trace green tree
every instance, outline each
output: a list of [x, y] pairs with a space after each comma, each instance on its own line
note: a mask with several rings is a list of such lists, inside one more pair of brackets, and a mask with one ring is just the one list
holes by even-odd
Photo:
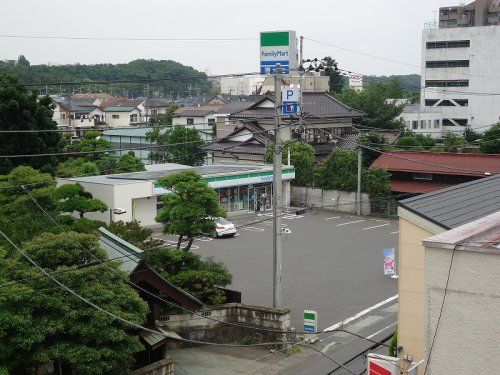
[[66, 161], [62, 163], [59, 163], [54, 174], [58, 177], [68, 178], [69, 177], [86, 176], [99, 175], [100, 171], [96, 163], [88, 160], [87, 158], [78, 157], [76, 158], [70, 158]]
[[165, 146], [150, 152], [150, 157], [153, 161], [161, 163], [164, 162], [173, 162], [187, 165], [196, 166], [203, 165], [206, 153], [202, 151], [203, 142], [197, 129], [179, 125], [167, 130], [162, 126], [158, 126], [154, 125], [152, 130], [146, 134], [146, 138], [150, 143], [155, 143], [159, 146]]
[[422, 147], [423, 148], [427, 150], [431, 149], [436, 145], [436, 141], [429, 135], [418, 134], [414, 135], [414, 136]]
[[362, 171], [362, 191], [369, 194], [372, 212], [386, 212], [387, 206], [387, 202], [392, 200], [390, 180], [390, 174], [386, 169], [376, 168], [364, 168]]
[[141, 159], [135, 156], [135, 153], [132, 151], [128, 151], [128, 153], [121, 156], [117, 163], [116, 173], [125, 173], [145, 171], [145, 166]]
[[[287, 165], [288, 161], [288, 149], [290, 149], [290, 161], [295, 169], [295, 178], [292, 182], [293, 185], [302, 186], [310, 186], [313, 181], [313, 173], [315, 158], [314, 149], [311, 145], [304, 142], [292, 141], [288, 141], [283, 144], [283, 151], [282, 162]], [[274, 144], [270, 144], [266, 150], [265, 159], [266, 163], [273, 163]]]
[[[58, 125], [52, 120], [54, 105], [49, 97], [38, 98], [36, 92], [29, 92], [17, 77], [0, 73], [0, 130], [4, 131], [39, 130], [56, 130]], [[31, 133], [3, 133], [0, 145], [0, 155], [21, 155], [53, 153], [59, 151], [60, 134], [56, 132], [35, 132]], [[20, 165], [30, 165], [37, 169], [48, 164], [56, 165], [56, 159], [48, 157], [36, 157], [6, 158], [0, 159], [0, 172], [5, 173]]]
[[153, 126], [167, 126], [172, 125], [172, 118], [174, 113], [177, 109], [181, 108], [179, 105], [174, 103], [168, 107], [165, 114], [155, 117], [151, 118], [150, 121], [150, 125]]
[[95, 161], [95, 163], [101, 175], [117, 173], [116, 172], [117, 170], [118, 158], [112, 155], [108, 154], [101, 154]]
[[356, 190], [357, 184], [357, 152], [348, 150], [334, 149], [331, 153], [325, 160], [323, 163], [323, 189], [335, 189], [347, 191], [352, 191]]
[[469, 126], [465, 129], [464, 136], [465, 140], [470, 143], [481, 139], [482, 137], [482, 135], [478, 132], [477, 132], [470, 127]]
[[147, 261], [154, 269], [159, 271], [165, 278], [202, 301], [208, 304], [215, 304], [224, 303], [226, 299], [224, 292], [219, 288], [229, 285], [232, 281], [232, 276], [228, 269], [223, 263], [215, 261], [212, 257], [204, 259], [198, 254], [177, 249], [171, 249], [161, 248], [146, 253]]
[[87, 157], [93, 159], [97, 159], [101, 156], [103, 151], [107, 151], [112, 149], [111, 143], [101, 137], [102, 132], [98, 131], [88, 131], [81, 140], [72, 145], [70, 148], [78, 152], [92, 152], [97, 151], [98, 153], [94, 154], [92, 153], [86, 154]]
[[55, 199], [58, 201], [57, 205], [58, 211], [70, 213], [77, 212], [80, 218], [83, 218], [85, 213], [92, 212], [104, 212], [108, 209], [107, 205], [98, 199], [94, 199], [91, 193], [87, 192], [79, 183], [75, 184], [65, 184], [60, 186], [55, 189], [54, 194]]
[[211, 218], [225, 216], [225, 213], [219, 203], [218, 197], [215, 191], [209, 187], [207, 183], [202, 180], [201, 176], [190, 170], [171, 174], [158, 180], [158, 183], [168, 190], [172, 192], [163, 196], [164, 207], [156, 217], [156, 221], [164, 224], [163, 232], [165, 233], [178, 235], [177, 249], [180, 249], [184, 238], [187, 238], [187, 244], [182, 250], [189, 251], [195, 237], [205, 235], [211, 233], [215, 230], [215, 224]]
[[396, 148], [400, 148], [404, 150], [413, 151], [420, 151], [424, 149], [419, 141], [416, 137], [412, 136], [405, 136], [398, 139], [395, 144]]
[[480, 144], [480, 151], [483, 153], [496, 154], [500, 153], [500, 121], [484, 132], [481, 139]]
[[363, 91], [358, 91], [348, 88], [344, 90], [335, 97], [348, 106], [364, 111], [367, 115], [359, 119], [355, 119], [356, 123], [366, 126], [379, 128], [404, 130], [404, 123], [400, 117], [405, 105], [395, 105], [386, 99], [404, 98], [406, 94], [402, 88], [397, 78], [388, 83], [370, 83]]
[[[48, 220], [45, 215], [25, 193], [20, 186], [25, 184], [31, 195], [51, 214], [56, 215], [58, 213], [53, 195], [55, 184], [54, 178], [49, 174], [45, 174], [26, 166], [19, 166], [6, 175], [0, 175], [0, 228], [15, 242], [19, 244], [23, 241], [28, 240], [40, 233], [47, 231], [48, 225]], [[0, 240], [0, 244], [4, 241]]]
[[[6, 283], [0, 290], [0, 363], [4, 364], [10, 372], [18, 374], [35, 373], [40, 366], [53, 363], [56, 371], [73, 372], [85, 374], [126, 373], [133, 362], [133, 354], [143, 349], [135, 329], [124, 323], [98, 311], [65, 291], [17, 254], [10, 254], [0, 247], [0, 283]], [[137, 324], [143, 324], [148, 310], [147, 304], [140, 298], [137, 292], [122, 279], [126, 277], [115, 262], [106, 262], [106, 265], [87, 263], [93, 258], [107, 261], [105, 254], [98, 246], [98, 240], [96, 236], [69, 233], [80, 243], [85, 246], [89, 253], [82, 250], [65, 234], [44, 234], [23, 245], [27, 254], [46, 270], [54, 273], [56, 278], [79, 294], [102, 308]]]
[[345, 78], [340, 75], [338, 68], [338, 64], [334, 58], [328, 56], [323, 59], [325, 62], [325, 68], [327, 68], [322, 74], [329, 76], [330, 93], [337, 94], [343, 91], [344, 86], [344, 82]]
[[153, 239], [152, 235], [153, 231], [148, 228], [142, 227], [138, 221], [134, 220], [129, 222], [117, 221], [113, 222], [110, 224], [108, 229], [114, 234], [126, 241], [143, 250], [158, 250], [164, 243], [164, 241], [160, 240]]
[[455, 153], [459, 151], [466, 143], [465, 139], [462, 137], [454, 133], [450, 132], [448, 132], [443, 139], [444, 147], [444, 151], [447, 152], [451, 152]]
[[[383, 135], [374, 131], [370, 131], [366, 133], [363, 133], [359, 138], [358, 142], [363, 145], [373, 149], [383, 150], [387, 140]], [[380, 156], [380, 152], [375, 151], [367, 148], [362, 148], [362, 159], [364, 167], [368, 167]]]

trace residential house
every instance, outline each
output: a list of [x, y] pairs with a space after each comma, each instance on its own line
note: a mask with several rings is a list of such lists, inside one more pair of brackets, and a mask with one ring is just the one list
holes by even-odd
[[170, 99], [158, 98], [152, 99], [146, 99], [144, 103], [144, 112], [145, 120], [148, 124], [150, 119], [159, 116], [164, 115], [172, 104], [174, 104]]
[[178, 125], [189, 126], [196, 129], [208, 131], [212, 131], [216, 121], [215, 115], [217, 111], [223, 104], [208, 104], [203, 106], [195, 107], [182, 107], [175, 111], [172, 120], [172, 125]]
[[422, 241], [428, 238], [482, 218], [500, 210], [500, 175], [497, 175], [468, 182], [425, 194], [399, 201], [398, 214], [399, 218], [398, 289], [399, 300], [398, 305], [398, 346], [403, 347], [400, 356], [411, 355], [416, 363], [425, 357], [425, 342], [429, 326], [426, 322], [428, 318], [426, 314], [427, 304], [432, 302], [432, 308], [435, 309], [436, 300], [429, 301], [426, 297], [425, 284], [427, 280], [437, 280], [433, 277], [439, 277], [439, 282], [442, 282], [442, 270], [436, 275], [428, 275], [427, 270], [427, 254]]
[[391, 173], [391, 190], [395, 194], [415, 195], [441, 189], [446, 187], [500, 173], [500, 155], [484, 154], [446, 153], [432, 152], [386, 151], [377, 158], [370, 167], [375, 168], [385, 168]]
[[[299, 122], [297, 117], [293, 116], [285, 120], [293, 122], [293, 125], [282, 124], [282, 137], [283, 141], [300, 138], [314, 146], [318, 158], [326, 157], [334, 147], [354, 148], [358, 133], [352, 126], [353, 119], [363, 116], [363, 112], [350, 108], [326, 93], [310, 92], [303, 92], [303, 122], [307, 130], [303, 132], [297, 129]], [[264, 162], [265, 151], [268, 144], [273, 141], [273, 133], [275, 112], [274, 107], [274, 94], [268, 92], [258, 100], [245, 107], [230, 114], [227, 121], [217, 123], [217, 135], [222, 134], [222, 138], [218, 139], [216, 143], [207, 146], [207, 150], [214, 151], [214, 158], [217, 162], [231, 160]], [[232, 131], [228, 135], [224, 136], [228, 131]]]
[[102, 108], [85, 99], [76, 99], [72, 100], [55, 101], [56, 106], [53, 114], [53, 118], [56, 122], [58, 127], [62, 127], [68, 129], [83, 129], [94, 128], [104, 123], [106, 118], [105, 113]]
[[144, 99], [138, 99], [134, 100], [126, 99], [124, 100], [112, 101], [111, 103], [103, 108], [106, 115], [106, 125], [112, 128], [132, 126], [145, 123], [144, 110]]
[[492, 374], [497, 372], [500, 365], [497, 343], [500, 336], [500, 294], [498, 288], [500, 284], [500, 211], [423, 240], [425, 248], [425, 318], [424, 341], [428, 375], [449, 374], [465, 375], [470, 374]]
[[[152, 130], [152, 128], [147, 126], [145, 127], [131, 127], [127, 129], [111, 129], [103, 131], [101, 138], [109, 141], [113, 148], [121, 151], [115, 151], [115, 156], [121, 156], [125, 154], [129, 151], [134, 151], [135, 155], [141, 159], [146, 164], [151, 164], [151, 161], [149, 157], [152, 147], [156, 145], [156, 142], [149, 142], [146, 138], [146, 134]], [[208, 142], [212, 141], [212, 131], [198, 130], [202, 140]], [[212, 155], [207, 152], [204, 165], [212, 165]], [[169, 128], [165, 128], [160, 131], [165, 132]]]

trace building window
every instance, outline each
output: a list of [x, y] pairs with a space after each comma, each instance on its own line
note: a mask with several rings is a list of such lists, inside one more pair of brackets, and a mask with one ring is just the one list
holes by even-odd
[[427, 128], [430, 129], [433, 127], [431, 125], [432, 121], [433, 120], [428, 120], [428, 124]]
[[428, 42], [426, 43], [426, 47], [427, 49], [448, 48], [464, 48], [470, 47], [470, 40], [461, 40], [457, 41], [436, 41]]
[[412, 129], [414, 130], [418, 129], [418, 122], [417, 120], [413, 120], [412, 123]]
[[420, 120], [420, 129], [425, 129], [425, 120]]
[[469, 85], [469, 80], [426, 80], [425, 83], [425, 87], [468, 87]]
[[445, 99], [441, 101], [438, 105], [439, 106], [455, 106], [455, 104], [449, 100]]
[[215, 119], [213, 118], [209, 118], [207, 121], [209, 126], [215, 125]]
[[426, 99], [425, 102], [425, 106], [433, 106], [440, 100], [436, 99]]
[[194, 119], [192, 118], [187, 118], [187, 125], [194, 125]]
[[439, 128], [440, 126], [440, 121], [439, 119], [435, 119], [434, 122], [434, 128]]
[[414, 175], [414, 179], [417, 180], [425, 180], [429, 181], [433, 179], [433, 175], [430, 173], [425, 173], [415, 172]]
[[151, 112], [151, 116], [156, 116], [158, 114], [158, 110], [156, 109], [152, 109]]
[[112, 117], [112, 119], [119, 119], [119, 115], [115, 114], [113, 114]]
[[138, 122], [138, 115], [136, 114], [131, 114], [130, 117], [130, 123], [134, 123]]
[[468, 106], [468, 99], [454, 99], [455, 102], [460, 106]]
[[441, 60], [439, 61], [426, 61], [426, 68], [446, 68], [465, 67], [469, 67], [469, 60]]

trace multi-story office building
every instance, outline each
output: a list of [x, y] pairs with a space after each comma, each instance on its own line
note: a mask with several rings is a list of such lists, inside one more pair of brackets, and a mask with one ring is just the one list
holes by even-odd
[[439, 28], [455, 28], [470, 27], [500, 25], [500, 0], [477, 0], [467, 5], [463, 4], [458, 6], [448, 7], [441, 7], [439, 11]]
[[[463, 133], [467, 127], [482, 133], [490, 126], [500, 121], [500, 26], [492, 25], [494, 18], [488, 15], [500, 15], [500, 2], [478, 0], [470, 5], [450, 8], [440, 8], [440, 28], [428, 28], [423, 31], [422, 42], [421, 101], [419, 106], [408, 106], [403, 113], [403, 117], [409, 129], [417, 133], [430, 134], [435, 138], [441, 138], [448, 132]], [[454, 22], [443, 21], [443, 9], [457, 15]], [[466, 25], [458, 22], [465, 13], [469, 15], [470, 22]]]

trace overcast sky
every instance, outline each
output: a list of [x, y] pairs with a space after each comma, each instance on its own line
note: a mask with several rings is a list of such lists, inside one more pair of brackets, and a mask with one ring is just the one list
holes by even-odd
[[[23, 53], [33, 64], [53, 62], [62, 63], [107, 63], [126, 62], [138, 58], [171, 59], [213, 74], [222, 74], [259, 71], [258, 37], [259, 31], [282, 30], [294, 30], [300, 35], [330, 44], [420, 66], [420, 53], [421, 35], [424, 23], [433, 20], [439, 7], [458, 4], [458, 1], [418, 0], [401, 0], [317, 1], [295, 0], [282, 1], [194, 0], [187, 1], [149, 0], [134, 1], [128, 0], [2, 0], [2, 21], [0, 25], [0, 34], [7, 35], [63, 36], [72, 37], [190, 38], [247, 38], [252, 40], [232, 41], [107, 41], [18, 39], [0, 38], [0, 59], [15, 59]], [[305, 40], [304, 58], [333, 56], [342, 68], [366, 74], [381, 75], [419, 73], [418, 68], [376, 59]], [[278, 3], [280, 10], [273, 10]]]

